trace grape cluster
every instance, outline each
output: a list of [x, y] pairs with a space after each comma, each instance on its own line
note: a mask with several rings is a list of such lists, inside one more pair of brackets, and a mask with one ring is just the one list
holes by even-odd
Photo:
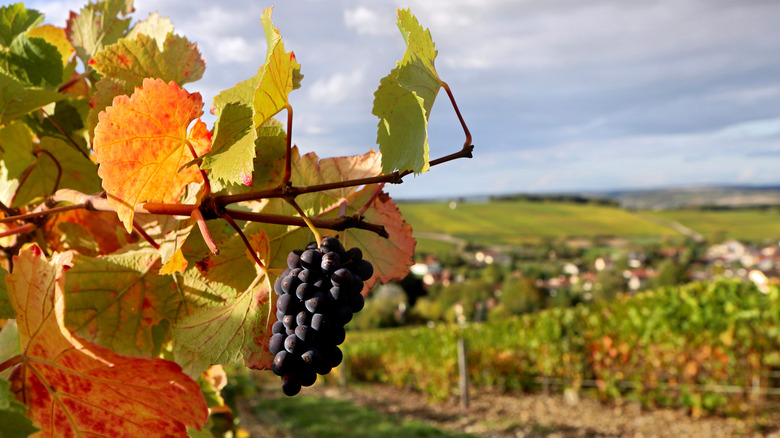
[[309, 386], [315, 383], [317, 374], [325, 375], [342, 362], [343, 355], [339, 346], [345, 339], [345, 325], [351, 320], [353, 315], [364, 307], [364, 298], [361, 293], [365, 282], [373, 275], [373, 265], [363, 258], [360, 248], [345, 249], [336, 237], [327, 237], [322, 239], [320, 246], [313, 242], [308, 245], [305, 250], [294, 250], [289, 253], [287, 260], [288, 267], [275, 282], [274, 289], [277, 295], [277, 321], [273, 326], [269, 348], [274, 357], [272, 368], [275, 374], [281, 376], [283, 392], [290, 397], [297, 394], [303, 386]]

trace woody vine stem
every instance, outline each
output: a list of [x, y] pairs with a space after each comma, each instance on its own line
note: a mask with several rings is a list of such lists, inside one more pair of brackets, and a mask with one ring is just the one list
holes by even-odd
[[[135, 214], [145, 214], [189, 216], [195, 219], [209, 249], [215, 254], [219, 252], [204, 222], [220, 218], [227, 221], [241, 236], [251, 254], [255, 254], [246, 238], [236, 224], [236, 220], [295, 226], [308, 226], [320, 241], [318, 228], [340, 231], [351, 228], [365, 229], [385, 238], [390, 237], [383, 226], [366, 222], [362, 215], [368, 205], [359, 208], [357, 214], [350, 216], [342, 214], [333, 219], [307, 217], [294, 200], [298, 195], [371, 184], [398, 184], [403, 182], [403, 178], [413, 172], [409, 170], [401, 172], [397, 171], [372, 177], [340, 181], [308, 186], [293, 186], [291, 179], [291, 150], [292, 109], [287, 106], [287, 147], [284, 179], [276, 188], [234, 195], [211, 195], [206, 174], [202, 171], [208, 194], [200, 204], [171, 204], [148, 202], [135, 207]], [[0, 203], [0, 208], [7, 216], [0, 219], [0, 223], [22, 222], [15, 227], [0, 233], [0, 237], [30, 233], [40, 227], [48, 216], [67, 211], [81, 209], [92, 211], [115, 211], [103, 193], [89, 195], [70, 189], [57, 190], [55, 185], [52, 195], [31, 212], [23, 214]], [[294, 207], [300, 216], [290, 216], [250, 212], [229, 208], [230, 204], [280, 197]], [[465, 134], [465, 141], [461, 150], [428, 162], [431, 167], [462, 158], [472, 158], [473, 147], [471, 134], [460, 112], [449, 86], [441, 80], [440, 85], [446, 92]], [[160, 247], [137, 225], [135, 230], [154, 247]], [[25, 242], [18, 239], [12, 248], [2, 248], [8, 254], [14, 253]], [[374, 203], [377, 193], [366, 204]], [[56, 206], [66, 201], [72, 205]], [[255, 255], [256, 262], [265, 269]]]

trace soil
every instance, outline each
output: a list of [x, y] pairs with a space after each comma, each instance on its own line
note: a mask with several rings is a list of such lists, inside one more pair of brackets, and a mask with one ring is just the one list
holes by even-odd
[[[747, 415], [743, 418], [729, 418], [710, 416], [695, 418], [686, 410], [660, 409], [644, 409], [637, 403], [605, 404], [593, 399], [569, 395], [519, 394], [473, 394], [466, 409], [456, 402], [432, 403], [424, 395], [388, 385], [374, 384], [348, 387], [344, 389], [334, 386], [316, 385], [305, 390], [307, 394], [346, 400], [375, 409], [380, 412], [430, 423], [440, 428], [492, 438], [511, 438], [625, 437], [755, 437], [780, 438], [780, 411], [767, 409], [760, 417]], [[253, 419], [246, 418], [247, 409], [243, 409], [242, 424], [256, 431], [262, 430]], [[260, 398], [280, 393], [275, 386], [272, 392], [260, 394]]]

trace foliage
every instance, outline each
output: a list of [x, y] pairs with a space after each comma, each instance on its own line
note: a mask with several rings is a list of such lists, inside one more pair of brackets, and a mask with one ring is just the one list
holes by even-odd
[[533, 314], [465, 326], [441, 325], [349, 334], [345, 354], [352, 379], [386, 382], [419, 390], [439, 399], [450, 398], [457, 387], [456, 338], [465, 337], [469, 347], [468, 359], [470, 379], [475, 386], [506, 390], [538, 388], [537, 378], [543, 376], [563, 379], [566, 386], [578, 387], [584, 379], [596, 380], [598, 393], [605, 398], [620, 398], [629, 384], [635, 396], [648, 405], [660, 404], [737, 413], [746, 405], [737, 397], [727, 397], [701, 389], [709, 385], [751, 386], [753, 377], [762, 377], [780, 362], [780, 290], [773, 286], [767, 294], [758, 291], [752, 283], [725, 280], [713, 283], [696, 283], [641, 293], [637, 296], [569, 308], [555, 308]]
[[[14, 437], [39, 429], [41, 434], [119, 436], [186, 436], [217, 424], [208, 414], [223, 405], [213, 375], [219, 364], [238, 364], [261, 370], [270, 368], [269, 331], [276, 318], [272, 284], [287, 266], [286, 254], [326, 235], [337, 235], [346, 247], [358, 247], [374, 267], [375, 276], [365, 284], [364, 294], [378, 281], [403, 278], [412, 262], [415, 242], [410, 228], [382, 187], [454, 159], [471, 157], [471, 137], [456, 107], [467, 140], [458, 152], [429, 161], [427, 119], [440, 87], [456, 105], [449, 87], [439, 78], [434, 66], [436, 54], [431, 37], [408, 10], [398, 10], [398, 25], [407, 44], [402, 60], [380, 84], [373, 111], [380, 116], [379, 150], [349, 157], [319, 158], [314, 152], [302, 156], [292, 144], [293, 111], [288, 96], [302, 85], [301, 63], [285, 47], [268, 8], [258, 20], [268, 43], [265, 61], [255, 75], [216, 95], [211, 111], [218, 119], [211, 131], [202, 120], [203, 97], [182, 87], [201, 78], [206, 66], [196, 44], [174, 33], [172, 22], [155, 14], [133, 24], [131, 0], [106, 0], [88, 4], [71, 16], [64, 28], [41, 24], [44, 16], [19, 4], [0, 7], [0, 260], [0, 415], [4, 420], [23, 414], [33, 422], [15, 421]], [[286, 124], [274, 117], [285, 112]]]

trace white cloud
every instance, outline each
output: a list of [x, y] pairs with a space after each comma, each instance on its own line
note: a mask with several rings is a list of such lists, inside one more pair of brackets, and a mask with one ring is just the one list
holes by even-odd
[[398, 32], [394, 24], [394, 20], [390, 19], [386, 16], [374, 10], [364, 6], [359, 6], [353, 9], [345, 9], [343, 15], [344, 24], [349, 28], [354, 29], [360, 35], [392, 35]]
[[266, 46], [264, 43], [260, 48], [257, 44], [251, 44], [244, 38], [240, 36], [228, 36], [226, 37], [217, 37], [207, 42], [210, 49], [209, 52], [215, 59], [219, 63], [243, 63], [241, 64], [251, 63], [257, 65], [261, 65], [264, 61]]
[[355, 95], [357, 91], [361, 89], [364, 81], [364, 72], [361, 70], [353, 70], [352, 72], [346, 73], [337, 73], [326, 79], [319, 79], [309, 86], [309, 96], [313, 102], [323, 103], [330, 105], [342, 102]]

